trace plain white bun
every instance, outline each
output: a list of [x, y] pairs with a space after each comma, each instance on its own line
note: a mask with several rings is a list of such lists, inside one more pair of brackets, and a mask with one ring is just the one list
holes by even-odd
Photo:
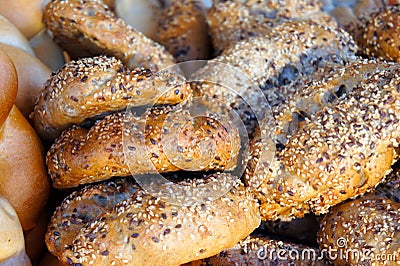
[[0, 15], [0, 42], [12, 46], [19, 48], [23, 50], [32, 55], [34, 55], [34, 53], [32, 49], [29, 44], [28, 40], [26, 38], [19, 30], [19, 29], [8, 20], [4, 17]]

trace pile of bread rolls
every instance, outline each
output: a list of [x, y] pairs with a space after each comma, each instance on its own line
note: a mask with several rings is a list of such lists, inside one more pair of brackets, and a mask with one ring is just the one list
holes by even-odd
[[[400, 154], [400, 1], [254, 0], [150, 0], [18, 0], [0, 4], [0, 194], [0, 265], [350, 265], [371, 264], [394, 265], [400, 262], [399, 158]], [[189, 111], [199, 97], [209, 107], [201, 117], [192, 117]], [[245, 129], [220, 119], [234, 112]], [[369, 256], [332, 256], [332, 248], [343, 254], [368, 251]], [[213, 195], [222, 194], [215, 199], [192, 191], [203, 186]], [[170, 179], [169, 185], [160, 185], [155, 178], [160, 174]], [[178, 65], [191, 60], [204, 60], [199, 68], [189, 64]], [[174, 201], [168, 201], [161, 188], [176, 196]], [[149, 178], [153, 191], [138, 181]], [[315, 256], [306, 258], [292, 255], [310, 252]], [[193, 70], [192, 82], [181, 74]], [[141, 114], [132, 116], [132, 108]], [[243, 133], [250, 142], [244, 143]]]

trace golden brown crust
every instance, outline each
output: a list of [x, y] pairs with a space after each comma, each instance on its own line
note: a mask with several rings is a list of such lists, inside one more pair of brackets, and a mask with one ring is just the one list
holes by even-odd
[[323, 259], [318, 249], [304, 245], [280, 241], [265, 237], [249, 236], [230, 249], [226, 249], [217, 255], [204, 259], [185, 264], [184, 266], [219, 266], [242, 265], [254, 265], [265, 266], [280, 265], [284, 266], [295, 265], [303, 266], [308, 265], [327, 265]]
[[[240, 138], [236, 129], [218, 122], [210, 116], [192, 118], [188, 111], [166, 107], [159, 107], [151, 110], [147, 117], [130, 117], [126, 118], [124, 113], [117, 113], [109, 116], [97, 122], [95, 126], [88, 130], [75, 126], [65, 131], [56, 141], [47, 154], [47, 164], [50, 176], [53, 180], [53, 186], [59, 188], [73, 187], [82, 184], [104, 180], [116, 176], [127, 176], [133, 174], [160, 173], [182, 170], [216, 170], [233, 169], [236, 165], [236, 161], [240, 146]], [[125, 160], [124, 155], [125, 151], [129, 161]]]
[[130, 70], [125, 68], [121, 61], [114, 58], [100, 56], [102, 57], [86, 58], [76, 61], [71, 61], [55, 74], [46, 82], [37, 102], [32, 115], [36, 131], [43, 139], [52, 140], [58, 136], [67, 127], [75, 124], [79, 124], [90, 118], [112, 111], [119, 111], [131, 107], [148, 105], [177, 104], [186, 101], [191, 95], [191, 89], [185, 82], [184, 77], [176, 74], [159, 72], [155, 74], [146, 69], [140, 69]]
[[[399, 226], [400, 216], [400, 204], [387, 199], [372, 197], [362, 197], [336, 206], [332, 208], [322, 221], [318, 239], [320, 247], [326, 249], [336, 250], [336, 255], [340, 254], [346, 254], [350, 256], [338, 256], [333, 262], [337, 265], [358, 265], [362, 264], [369, 265], [373, 263], [381, 265], [396, 265], [399, 261], [400, 244], [398, 240], [400, 236]], [[362, 255], [366, 256], [363, 259]]]
[[44, 22], [48, 28], [53, 34], [56, 41], [60, 46], [65, 48], [73, 57], [81, 57], [89, 54], [94, 55], [106, 54], [121, 59], [129, 68], [144, 67], [156, 71], [163, 69], [174, 64], [174, 58], [161, 46], [134, 29], [116, 16], [109, 8], [100, 1], [94, 0], [52, 0], [46, 7], [44, 11]]
[[[249, 192], [241, 185], [237, 185], [219, 199], [192, 206], [178, 206], [162, 201], [158, 198], [140, 191], [127, 200], [118, 205], [113, 211], [102, 215], [82, 229], [74, 240], [72, 250], [63, 253], [63, 261], [70, 264], [75, 263], [99, 265], [178, 265], [217, 254], [223, 250], [231, 247], [250, 233], [259, 225], [260, 219], [258, 211], [258, 205]], [[221, 175], [217, 175], [213, 177], [220, 181]]]
[[18, 80], [16, 70], [11, 59], [7, 55], [7, 54], [0, 50], [0, 81], [1, 79], [0, 87], [0, 100], [1, 104], [0, 113], [0, 127], [4, 123], [15, 101], [17, 95], [18, 87]]
[[262, 36], [269, 33], [273, 28], [282, 23], [291, 20], [312, 20], [320, 24], [335, 27], [336, 23], [329, 15], [321, 11], [320, 2], [315, 0], [307, 1], [247, 1], [244, 3], [240, 1], [230, 1], [215, 3], [208, 13], [207, 20], [210, 30], [215, 51], [218, 54], [236, 42], [249, 38], [249, 37]]
[[[267, 107], [263, 106], [262, 100], [264, 96], [275, 113], [274, 108], [291, 99], [296, 90], [314, 78], [332, 71], [339, 66], [355, 60], [356, 47], [350, 36], [342, 30], [337, 30], [310, 22], [287, 22], [276, 27], [269, 33], [262, 37], [256, 37], [237, 43], [218, 57], [208, 62], [206, 66], [202, 68], [193, 75], [193, 80], [200, 80], [211, 81], [217, 84], [212, 84], [205, 82], [195, 85], [195, 95], [223, 100], [227, 106], [235, 109], [244, 120], [245, 125], [251, 130], [255, 130], [254, 120], [262, 118]], [[264, 95], [258, 94], [249, 80], [259, 86]], [[247, 103], [243, 104], [238, 95], [245, 99]], [[230, 90], [225, 89], [218, 85], [228, 86]], [[255, 113], [257, 117], [249, 116], [248, 113]]]
[[9, 57], [12, 61], [16, 69], [18, 78], [18, 90], [17, 97], [15, 101], [15, 104], [24, 116], [27, 118], [32, 111], [36, 100], [39, 95], [43, 85], [50, 75], [51, 74], [51, 70], [39, 60], [35, 57], [21, 49], [1, 43], [0, 44], [0, 50], [4, 51]]
[[32, 229], [35, 226], [39, 216], [47, 201], [50, 191], [50, 181], [47, 175], [44, 162], [44, 153], [41, 142], [33, 129], [17, 108], [13, 106], [6, 120], [0, 129], [0, 194], [7, 198], [15, 209], [24, 230]]
[[70, 249], [73, 241], [80, 229], [100, 215], [110, 211], [119, 203], [127, 199], [136, 192], [139, 188], [131, 178], [127, 178], [93, 185], [89, 185], [73, 193], [64, 199], [60, 206], [55, 211], [50, 221], [46, 235], [46, 242], [48, 249], [52, 255], [59, 257], [66, 249]]
[[[261, 214], [264, 219], [273, 220], [278, 218], [289, 219], [302, 216], [309, 211], [319, 214], [327, 212], [328, 208], [346, 199], [362, 194], [376, 186], [390, 170], [395, 158], [394, 146], [397, 146], [398, 129], [400, 118], [399, 99], [400, 69], [398, 65], [371, 61], [359, 61], [313, 85], [305, 87], [300, 94], [305, 98], [295, 96], [292, 103], [287, 106], [293, 116], [301, 114], [303, 122], [297, 124], [297, 130], [288, 131], [287, 135], [281, 134], [278, 117], [278, 134], [285, 135], [277, 141], [287, 138], [287, 142], [275, 143], [282, 145], [275, 155], [276, 159], [271, 163], [267, 151], [260, 155], [260, 151], [269, 147], [270, 143], [262, 139], [259, 132], [252, 142], [250, 162], [246, 172], [246, 181], [261, 202]], [[287, 122], [292, 121], [292, 116], [285, 115], [282, 119]], [[256, 168], [258, 162], [260, 167]]]
[[206, 16], [206, 11], [202, 2], [198, 0], [190, 0], [178, 1], [170, 1], [167, 6], [162, 12], [160, 16], [160, 25], [158, 29], [157, 40], [166, 47], [169, 52], [176, 58], [177, 62], [180, 62], [199, 59], [208, 59], [210, 45], [208, 35], [208, 28], [205, 16]]
[[376, 187], [376, 189], [371, 193], [379, 197], [385, 197], [397, 202], [400, 202], [400, 169], [399, 164], [398, 162], [396, 167], [395, 165], [394, 168], [392, 172], [388, 175], [383, 183]]
[[400, 62], [400, 5], [395, 6], [390, 6], [377, 12], [372, 13], [369, 18], [361, 20], [362, 30], [358, 40], [362, 53], [368, 56], [396, 62]]

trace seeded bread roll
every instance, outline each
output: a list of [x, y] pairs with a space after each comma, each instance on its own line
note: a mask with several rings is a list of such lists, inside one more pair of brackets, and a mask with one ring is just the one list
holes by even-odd
[[225, 49], [239, 41], [251, 37], [262, 36], [270, 32], [276, 26], [289, 20], [312, 20], [320, 24], [336, 27], [336, 22], [327, 14], [321, 11], [321, 7], [319, 1], [315, 0], [307, 1], [273, 1], [267, 0], [265, 1], [222, 1], [215, 3], [208, 13], [207, 20], [210, 30], [214, 47], [216, 54], [220, 54]]
[[[400, 243], [399, 244], [400, 232], [400, 204], [387, 199], [372, 197], [362, 197], [336, 206], [332, 208], [322, 221], [318, 239], [320, 247], [327, 250], [336, 250], [337, 258], [331, 257], [335, 265], [358, 265], [362, 264], [397, 265], [399, 261]], [[344, 254], [349, 256], [339, 256], [339, 254]]]
[[257, 265], [264, 266], [281, 265], [285, 266], [294, 265], [319, 265], [323, 266], [328, 264], [322, 259], [320, 251], [318, 249], [304, 245], [274, 240], [266, 237], [249, 236], [230, 249], [226, 249], [217, 255], [212, 257], [192, 262], [184, 265], [185, 266], [219, 266], [242, 265]]
[[[258, 205], [251, 195], [243, 185], [236, 184], [230, 191], [218, 199], [193, 206], [180, 206], [161, 201], [158, 197], [147, 194], [141, 190], [120, 204], [111, 212], [101, 215], [89, 224], [82, 228], [73, 242], [72, 249], [64, 252], [62, 260], [68, 264], [77, 263], [84, 265], [121, 265], [125, 264], [134, 265], [177, 265], [204, 258], [217, 254], [223, 250], [231, 247], [250, 233], [259, 225], [260, 219], [258, 211]], [[223, 174], [211, 176], [212, 179], [221, 180]], [[188, 180], [188, 184], [194, 183]]]
[[46, 204], [50, 191], [50, 181], [46, 173], [44, 161], [44, 153], [42, 145], [34, 130], [14, 104], [6, 120], [0, 128], [0, 195], [4, 196], [11, 204], [17, 213], [23, 229], [26, 230], [33, 228], [36, 224], [40, 214]]
[[13, 63], [6, 53], [0, 50], [0, 81], [1, 79], [0, 88], [0, 102], [2, 103], [0, 109], [0, 128], [6, 119], [15, 101], [17, 95], [18, 87], [18, 79], [17, 75], [16, 70]]
[[337, 21], [340, 26], [351, 34], [359, 45], [359, 50], [360, 54], [370, 57], [374, 57], [386, 60], [399, 62], [400, 58], [399, 45], [399, 20], [400, 0], [358, 0], [356, 1], [334, 1], [330, 3], [324, 3], [324, 7]]
[[100, 1], [94, 0], [52, 0], [46, 6], [44, 13], [44, 22], [54, 36], [55, 40], [58, 44], [69, 52], [71, 56], [76, 57], [105, 54], [118, 58], [124, 62], [129, 68], [144, 67], [156, 71], [160, 70], [174, 64], [174, 58], [161, 46], [126, 24], [123, 20], [119, 19], [109, 8]]
[[61, 257], [62, 253], [67, 249], [71, 249], [73, 241], [80, 229], [100, 215], [110, 211], [119, 203], [127, 199], [136, 192], [139, 188], [131, 178], [126, 178], [93, 185], [89, 185], [73, 193], [64, 199], [60, 206], [56, 210], [53, 215], [49, 224], [46, 236], [46, 242], [48, 249], [53, 256]]
[[125, 113], [116, 113], [106, 117], [89, 130], [75, 126], [63, 132], [50, 149], [47, 155], [47, 164], [49, 173], [53, 181], [53, 186], [57, 188], [65, 188], [108, 179], [114, 176], [128, 176], [132, 174], [140, 174], [186, 170], [218, 170], [231, 169], [235, 168], [240, 145], [240, 138], [236, 129], [219, 122], [210, 116], [192, 117], [188, 111], [166, 107], [152, 109], [146, 117], [125, 117]]
[[[280, 109], [282, 116], [277, 118], [277, 136], [276, 140], [277, 151], [272, 162], [268, 153], [272, 143], [263, 139], [258, 131], [251, 144], [251, 153], [245, 179], [261, 203], [261, 214], [264, 219], [271, 220], [278, 219], [289, 220], [295, 217], [300, 217], [311, 211], [317, 214], [327, 213], [329, 207], [373, 189], [385, 177], [396, 157], [394, 148], [399, 144], [399, 135], [400, 107], [399, 103], [400, 69], [397, 64], [381, 63], [373, 61], [358, 61], [315, 84], [304, 87], [288, 106], [283, 105]], [[265, 131], [271, 130], [264, 127]]]
[[[354, 54], [357, 48], [349, 35], [343, 31], [330, 28], [310, 22], [287, 22], [276, 27], [268, 34], [262, 37], [255, 37], [237, 43], [215, 59], [208, 61], [207, 65], [197, 71], [193, 76], [194, 80], [212, 81], [195, 84], [195, 95], [211, 99], [219, 99], [238, 112], [249, 130], [254, 131], [256, 120], [262, 118], [265, 114], [265, 97], [272, 110], [281, 104], [290, 100], [296, 90], [314, 78], [332, 71], [339, 66], [355, 60]], [[252, 84], [258, 85], [264, 95], [260, 94], [258, 88]], [[228, 90], [220, 85], [228, 86]]]
[[363, 29], [358, 40], [362, 53], [368, 56], [396, 62], [400, 62], [400, 4], [395, 6], [390, 6], [377, 12], [371, 13], [370, 18], [362, 19], [361, 22]]
[[58, 136], [66, 128], [74, 124], [79, 124], [90, 118], [112, 111], [124, 110], [128, 106], [138, 106], [158, 104], [177, 104], [185, 101], [191, 96], [191, 90], [182, 76], [170, 73], [153, 73], [149, 70], [145, 69], [130, 70], [125, 68], [121, 61], [114, 58], [102, 57], [86, 58], [76, 61], [71, 61], [56, 73], [46, 82], [37, 102], [32, 117], [36, 130], [43, 139], [52, 140]]
[[188, 0], [180, 1], [174, 0], [169, 2], [161, 14], [159, 27], [157, 36], [157, 40], [166, 47], [169, 52], [175, 57], [178, 62], [200, 59], [208, 59], [210, 45], [208, 35], [208, 29], [206, 19], [206, 11], [204, 6], [200, 0]]

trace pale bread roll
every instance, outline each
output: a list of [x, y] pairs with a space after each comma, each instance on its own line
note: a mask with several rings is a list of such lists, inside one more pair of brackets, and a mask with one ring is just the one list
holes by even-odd
[[50, 190], [50, 183], [45, 169], [43, 149], [39, 139], [34, 130], [15, 105], [14, 105], [9, 114], [6, 120], [0, 128], [0, 195], [4, 196], [11, 204], [17, 213], [23, 229], [26, 230], [33, 228], [36, 224], [40, 214], [46, 204]]

